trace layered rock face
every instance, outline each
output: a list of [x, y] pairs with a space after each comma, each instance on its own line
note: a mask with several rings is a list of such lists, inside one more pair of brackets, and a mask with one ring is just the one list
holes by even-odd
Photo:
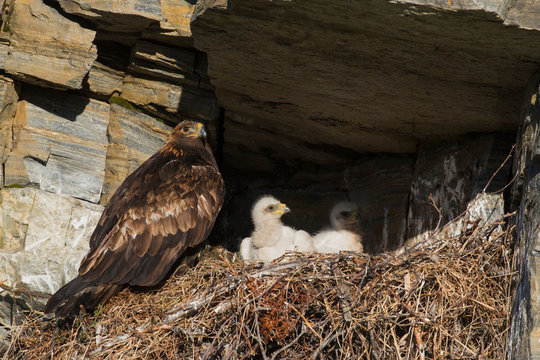
[[214, 123], [220, 115], [220, 108], [207, 75], [205, 55], [193, 48], [189, 22], [195, 6], [185, 1], [68, 1], [14, 0], [0, 2], [2, 9], [2, 24], [0, 30], [0, 68], [4, 75], [0, 79], [0, 155], [2, 162], [0, 195], [0, 340], [7, 333], [6, 326], [17, 320], [22, 310], [42, 306], [47, 297], [75, 275], [80, 261], [88, 249], [88, 240], [105, 204], [125, 177], [160, 148], [173, 126], [183, 118], [195, 117]]

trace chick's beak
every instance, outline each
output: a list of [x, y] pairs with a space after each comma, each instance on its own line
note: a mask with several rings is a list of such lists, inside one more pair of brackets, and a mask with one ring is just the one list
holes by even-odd
[[283, 214], [289, 213], [291, 210], [285, 205], [287, 204], [280, 203], [280, 207], [282, 212], [283, 212]]
[[349, 224], [354, 224], [360, 221], [361, 216], [360, 215], [358, 212], [359, 211], [352, 211], [347, 218], [346, 221]]

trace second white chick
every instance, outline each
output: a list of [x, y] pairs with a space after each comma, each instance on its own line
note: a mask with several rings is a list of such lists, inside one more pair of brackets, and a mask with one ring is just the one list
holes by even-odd
[[358, 224], [358, 209], [356, 204], [349, 202], [340, 202], [334, 206], [330, 214], [330, 221], [332, 226], [332, 230], [323, 230], [313, 237], [313, 245], [316, 252], [325, 253], [337, 253], [341, 251], [348, 251], [363, 252], [363, 247]]
[[240, 255], [245, 260], [256, 260], [269, 262], [280, 257], [288, 251], [298, 251], [303, 252], [314, 251], [311, 236], [306, 232], [302, 230], [296, 230], [283, 224], [280, 219], [282, 215], [291, 211], [288, 207], [272, 196], [262, 196], [254, 205], [252, 209], [251, 214], [255, 229], [250, 237], [243, 239], [240, 246]]

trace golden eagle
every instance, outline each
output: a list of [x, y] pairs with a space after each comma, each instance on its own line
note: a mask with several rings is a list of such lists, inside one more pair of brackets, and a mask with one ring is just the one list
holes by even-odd
[[161, 149], [126, 178], [109, 201], [90, 239], [90, 250], [80, 264], [78, 276], [58, 290], [46, 303], [45, 313], [54, 313], [58, 319], [68, 319], [77, 315], [81, 308], [91, 310], [108, 299], [124, 286], [153, 286], [159, 283], [179, 264], [191, 265], [199, 251], [202, 243], [211, 231], [223, 203], [225, 189], [223, 180], [209, 146], [206, 142], [206, 133], [203, 124], [187, 119], [175, 127]]

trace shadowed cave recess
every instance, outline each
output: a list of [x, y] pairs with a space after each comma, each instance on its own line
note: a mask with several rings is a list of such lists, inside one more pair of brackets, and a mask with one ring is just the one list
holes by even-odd
[[[427, 232], [461, 214], [472, 199], [484, 189], [489, 192], [503, 189], [511, 180], [511, 149], [516, 140], [525, 88], [529, 79], [538, 69], [539, 33], [514, 26], [496, 13], [480, 9], [454, 8], [446, 3], [430, 6], [389, 1], [240, 1], [214, 5], [192, 22], [194, 46], [208, 55], [208, 72], [221, 107], [219, 159], [228, 187], [227, 201], [218, 222], [212, 241], [226, 240], [225, 247], [235, 251], [240, 240], [252, 231], [249, 208], [260, 195], [272, 194], [290, 207], [292, 212], [282, 217], [285, 224], [314, 233], [329, 225], [328, 215], [332, 206], [340, 200], [358, 203], [365, 248], [370, 254], [397, 248], [409, 239]], [[510, 209], [505, 195], [505, 211]]]

